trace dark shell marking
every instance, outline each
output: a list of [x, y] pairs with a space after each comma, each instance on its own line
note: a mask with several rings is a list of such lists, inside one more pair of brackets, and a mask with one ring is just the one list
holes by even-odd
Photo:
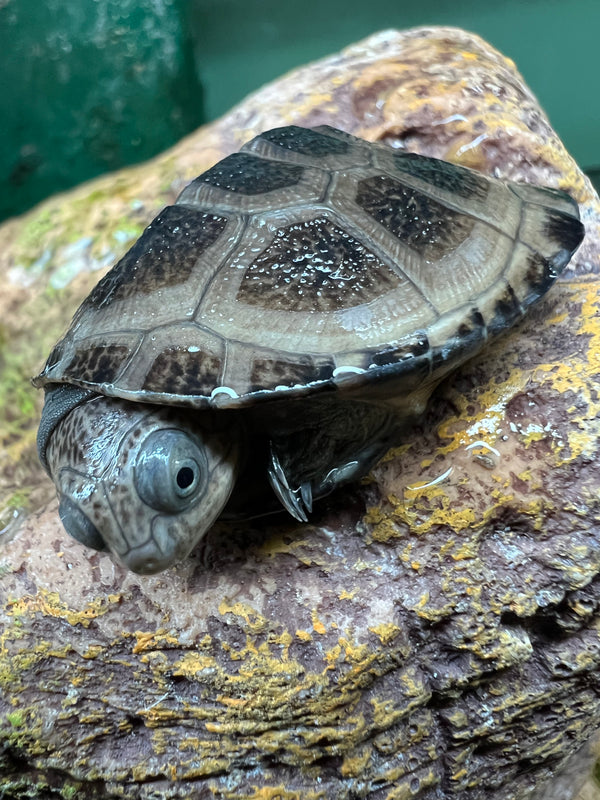
[[545, 227], [545, 233], [549, 240], [554, 243], [556, 247], [565, 249], [569, 254], [568, 259], [572, 253], [578, 247], [582, 239], [580, 227], [573, 225], [572, 218], [563, 213], [555, 212], [550, 212], [547, 216]]
[[372, 363], [378, 366], [383, 366], [397, 363], [411, 359], [416, 359], [421, 356], [427, 355], [430, 348], [429, 342], [425, 334], [419, 335], [418, 333], [411, 342], [388, 348], [372, 354]]
[[175, 205], [163, 210], [125, 257], [104, 277], [80, 308], [68, 333], [54, 350], [35, 385], [67, 382], [126, 399], [195, 406], [234, 407], [264, 399], [285, 398], [336, 387], [369, 399], [378, 382], [378, 402], [386, 399], [386, 387], [400, 395], [447, 373], [516, 321], [550, 287], [584, 237], [576, 205], [569, 196], [556, 190], [495, 180], [463, 167], [370, 144], [331, 128], [306, 129], [290, 126], [263, 133], [189, 184]]
[[326, 136], [316, 130], [294, 126], [276, 129], [261, 134], [262, 139], [292, 151], [317, 158], [329, 155], [342, 155], [348, 152], [350, 146], [349, 142]]
[[369, 178], [359, 182], [356, 202], [379, 223], [387, 230], [428, 261], [437, 261], [445, 255], [453, 252], [471, 235], [475, 222], [474, 218], [453, 210], [420, 192], [384, 175]]
[[299, 180], [303, 172], [302, 167], [278, 162], [267, 161], [261, 158], [243, 153], [235, 153], [225, 159], [205, 173], [198, 180], [229, 191], [249, 195], [256, 195], [295, 185]]
[[335, 367], [333, 362], [318, 364], [307, 357], [304, 361], [288, 362], [281, 358], [254, 358], [250, 376], [251, 385], [255, 392], [261, 391], [267, 385], [272, 384], [274, 380], [276, 385], [305, 385], [313, 382], [329, 380]]
[[192, 352], [175, 348], [168, 348], [157, 356], [146, 376], [142, 389], [149, 392], [163, 392], [169, 394], [209, 395], [217, 383], [222, 364], [218, 357], [201, 352]]
[[168, 206], [156, 217], [129, 251], [97, 285], [82, 305], [82, 313], [88, 307], [99, 308], [134, 295], [149, 294], [163, 288], [185, 282], [192, 272], [200, 254], [217, 240], [225, 228], [227, 220], [221, 216], [199, 212], [186, 207]]
[[115, 381], [125, 360], [130, 356], [131, 352], [128, 347], [114, 344], [109, 345], [95, 345], [87, 347], [79, 347], [70, 361], [64, 368], [65, 381], [72, 377], [86, 383], [111, 383]]
[[488, 194], [489, 183], [485, 177], [481, 176], [469, 169], [445, 162], [410, 153], [403, 153], [395, 157], [394, 162], [396, 169], [405, 174], [418, 178], [431, 185], [462, 198], [474, 197], [483, 202]]
[[310, 311], [331, 312], [345, 306], [367, 303], [393, 288], [398, 279], [394, 272], [359, 241], [327, 219], [319, 218], [280, 229], [275, 232], [272, 245], [250, 264], [245, 272], [236, 298], [244, 303], [265, 308], [289, 311]]

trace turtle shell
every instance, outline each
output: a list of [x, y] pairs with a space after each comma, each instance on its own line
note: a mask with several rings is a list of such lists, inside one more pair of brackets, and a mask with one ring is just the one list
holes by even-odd
[[491, 179], [467, 168], [369, 143], [327, 126], [308, 129], [291, 126], [264, 132], [191, 182], [172, 206], [166, 207], [81, 305], [66, 335], [53, 350], [36, 385], [68, 383], [120, 398], [197, 407], [235, 407], [260, 400], [292, 397], [334, 387], [368, 393], [372, 384], [393, 377], [395, 392], [414, 389], [424, 381], [432, 382], [477, 352], [489, 338], [501, 333], [550, 287], [584, 237], [576, 203], [561, 191]]

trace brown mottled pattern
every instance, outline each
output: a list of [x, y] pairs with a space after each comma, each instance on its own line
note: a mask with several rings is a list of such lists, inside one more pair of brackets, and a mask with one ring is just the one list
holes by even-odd
[[80, 309], [99, 308], [126, 297], [148, 294], [162, 288], [182, 283], [188, 279], [198, 259], [206, 249], [216, 241], [225, 228], [227, 221], [225, 217], [196, 211], [185, 206], [168, 206], [159, 214], [129, 251], [97, 285]]
[[270, 160], [246, 153], [241, 152], [232, 154], [198, 177], [195, 182], [203, 182], [233, 192], [249, 195], [261, 194], [297, 184], [300, 180], [304, 170], [302, 166], [287, 164], [283, 162]]
[[450, 353], [452, 359], [461, 360], [467, 359], [470, 355], [475, 353], [480, 349], [487, 339], [487, 327], [481, 312], [473, 308], [468, 319], [460, 324], [455, 335], [448, 340], [443, 346], [432, 349], [432, 371], [448, 363]]
[[88, 440], [88, 433], [85, 414], [80, 413], [66, 415], [57, 426], [48, 441], [47, 454], [48, 463], [52, 465], [61, 464], [68, 460], [77, 470], [85, 460], [84, 450]]
[[580, 245], [584, 232], [583, 224], [577, 219], [565, 213], [553, 210], [547, 210], [544, 233], [554, 245], [568, 250], [573, 251]]
[[271, 245], [248, 267], [238, 290], [237, 299], [247, 304], [268, 308], [272, 310], [329, 312], [350, 307], [373, 300], [398, 285], [398, 278], [390, 268], [351, 235], [328, 219], [318, 218], [302, 223], [297, 223], [277, 231]]
[[487, 325], [489, 335], [496, 335], [505, 330], [519, 318], [523, 313], [523, 309], [512, 287], [508, 284], [505, 291], [496, 301], [494, 307], [494, 315]]
[[350, 143], [322, 134], [311, 129], [294, 126], [288, 126], [271, 130], [261, 134], [260, 138], [292, 151], [318, 158], [330, 155], [343, 155], [349, 150]]
[[111, 344], [105, 345], [87, 346], [77, 349], [73, 357], [63, 371], [63, 375], [65, 379], [71, 378], [82, 382], [100, 384], [114, 382], [124, 362], [130, 354], [130, 348], [122, 345]]
[[485, 178], [466, 168], [442, 161], [429, 158], [412, 153], [403, 153], [395, 156], [394, 163], [398, 170], [418, 178], [438, 188], [464, 198], [475, 197], [484, 202], [489, 192], [489, 181]]
[[266, 389], [272, 389], [279, 385], [293, 386], [297, 384], [305, 384], [320, 380], [326, 380], [330, 378], [334, 369], [334, 364], [317, 364], [310, 360], [291, 362], [280, 359], [263, 357], [254, 359], [250, 377], [251, 391], [258, 391]]
[[424, 332], [416, 332], [414, 336], [410, 341], [401, 343], [392, 347], [380, 350], [372, 356], [371, 362], [379, 366], [402, 362], [411, 359], [417, 358], [428, 353], [430, 348], [428, 337]]
[[534, 297], [539, 297], [548, 290], [556, 278], [557, 274], [550, 261], [539, 253], [535, 251], [531, 251], [527, 257], [526, 262], [526, 281], [532, 289]]
[[471, 235], [476, 219], [453, 210], [422, 193], [385, 175], [381, 175], [364, 179], [358, 183], [356, 202], [385, 228], [425, 259], [435, 261], [452, 252]]
[[222, 364], [221, 359], [216, 356], [202, 352], [193, 352], [175, 347], [164, 350], [156, 357], [149, 370], [143, 383], [142, 390], [171, 394], [208, 396], [218, 383]]

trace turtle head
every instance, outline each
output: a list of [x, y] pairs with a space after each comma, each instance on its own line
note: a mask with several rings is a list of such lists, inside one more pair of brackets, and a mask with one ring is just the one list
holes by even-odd
[[238, 439], [235, 421], [228, 419], [226, 430], [222, 414], [182, 412], [171, 408], [141, 404], [96, 395], [71, 409], [50, 431], [42, 455], [58, 490], [60, 516], [67, 532], [85, 545], [100, 550], [109, 549], [122, 564], [137, 573], [150, 574], [162, 571], [185, 557], [202, 538], [220, 514], [228, 499], [237, 476]]

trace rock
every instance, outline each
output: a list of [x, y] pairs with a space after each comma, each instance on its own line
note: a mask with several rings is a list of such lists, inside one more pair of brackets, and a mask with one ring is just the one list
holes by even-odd
[[[4, 796], [50, 797], [53, 790], [98, 798], [400, 798], [490, 800], [572, 797], [578, 788], [594, 756], [589, 744], [600, 710], [600, 536], [600, 470], [595, 459], [600, 438], [598, 284], [600, 202], [560, 142], [512, 63], [480, 39], [460, 30], [432, 28], [378, 34], [340, 53], [281, 78], [149, 165], [93, 182], [0, 229], [0, 260], [12, 279], [9, 332], [17, 333], [12, 358], [35, 349], [39, 364], [76, 302], [99, 277], [88, 272], [125, 251], [127, 235], [137, 232], [195, 175], [262, 129], [284, 124], [333, 124], [359, 135], [475, 166], [485, 172], [568, 189], [581, 205], [588, 235], [566, 274], [529, 319], [442, 386], [423, 420], [360, 487], [351, 487], [322, 503], [308, 526], [280, 520], [213, 529], [210, 568], [196, 554], [177, 568], [149, 578], [132, 575], [69, 539], [60, 527], [55, 502], [32, 514], [3, 548], [0, 561], [0, 732], [4, 748], [0, 763]], [[32, 412], [20, 421], [20, 461], [32, 465]], [[15, 448], [0, 476], [5, 496], [20, 462]], [[23, 486], [40, 482], [39, 473], [20, 467]], [[8, 442], [8, 416], [4, 416], [2, 442]], [[69, 269], [81, 273], [63, 288]]]

